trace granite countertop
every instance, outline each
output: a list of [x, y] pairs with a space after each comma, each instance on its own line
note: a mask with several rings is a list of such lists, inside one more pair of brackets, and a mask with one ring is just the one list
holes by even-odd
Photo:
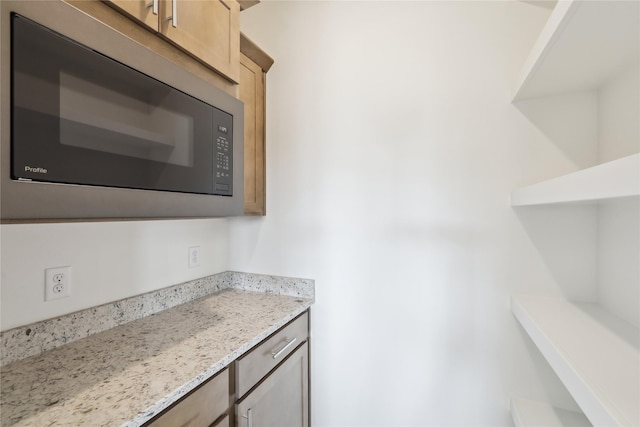
[[2, 388], [0, 425], [5, 426], [82, 425], [100, 426], [113, 425], [139, 426], [219, 371], [276, 330], [311, 306], [314, 299], [233, 289], [225, 289], [214, 294], [164, 310], [160, 312], [90, 336], [43, 353], [14, 362], [1, 368]]

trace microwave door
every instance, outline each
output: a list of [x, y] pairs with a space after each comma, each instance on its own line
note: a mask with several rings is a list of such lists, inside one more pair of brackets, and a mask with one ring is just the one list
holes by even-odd
[[[213, 141], [230, 141], [230, 136], [221, 134], [214, 122], [217, 113], [222, 114], [222, 126], [232, 127], [232, 117], [193, 97], [16, 15], [12, 24], [13, 39], [12, 174], [12, 178], [61, 183], [205, 194], [218, 194], [214, 183], [216, 146]], [[225, 181], [221, 185], [229, 190], [232, 184]]]

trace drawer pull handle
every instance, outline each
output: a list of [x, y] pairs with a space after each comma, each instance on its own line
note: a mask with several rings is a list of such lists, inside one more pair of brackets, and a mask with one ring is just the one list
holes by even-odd
[[276, 359], [281, 355], [290, 347], [297, 341], [297, 338], [293, 338], [285, 343], [285, 345], [279, 350], [275, 351], [271, 353], [273, 359]]
[[152, 7], [153, 13], [155, 15], [159, 14], [158, 13], [158, 0], [154, 0], [146, 4], [147, 9]]
[[248, 410], [247, 408], [247, 414], [242, 416], [243, 418], [247, 419], [247, 427], [252, 427], [252, 411], [250, 407]]

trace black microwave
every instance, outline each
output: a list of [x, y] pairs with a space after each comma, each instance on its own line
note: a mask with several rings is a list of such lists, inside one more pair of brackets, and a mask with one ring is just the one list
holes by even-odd
[[[242, 214], [243, 106], [240, 101], [197, 78], [112, 29], [71, 7], [57, 3], [50, 4], [52, 17], [62, 17], [62, 22], [82, 23], [92, 33], [82, 32], [80, 41], [69, 35], [70, 27], [51, 28], [54, 19], [17, 1], [12, 8], [3, 4], [2, 30], [10, 20], [10, 55], [8, 67], [3, 56], [2, 79], [10, 71], [8, 158], [4, 156], [7, 137], [3, 136], [2, 219], [54, 219], [204, 217]], [[106, 44], [99, 33], [110, 33], [110, 39]], [[136, 56], [142, 55], [154, 61], [136, 60]], [[102, 50], [109, 44], [115, 54]], [[38, 9], [48, 2], [38, 2]], [[6, 118], [3, 104], [3, 123]]]

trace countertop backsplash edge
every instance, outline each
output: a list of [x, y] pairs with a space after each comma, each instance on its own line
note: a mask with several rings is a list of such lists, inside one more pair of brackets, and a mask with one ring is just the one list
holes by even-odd
[[229, 288], [248, 291], [302, 297], [314, 300], [314, 280], [303, 279], [230, 271], [226, 271], [135, 296], [46, 320], [0, 332], [0, 366], [42, 353], [72, 342], [127, 323]]
[[269, 293], [303, 298], [315, 300], [315, 282], [311, 279], [296, 278], [261, 274], [237, 272], [229, 272], [232, 276], [232, 288], [240, 290]]

